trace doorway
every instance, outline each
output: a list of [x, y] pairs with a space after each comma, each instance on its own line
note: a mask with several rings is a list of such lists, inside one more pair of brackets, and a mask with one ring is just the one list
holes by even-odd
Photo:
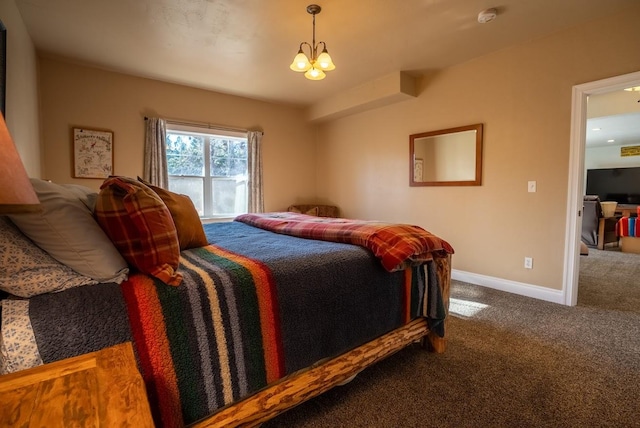
[[586, 132], [587, 114], [587, 100], [588, 96], [620, 90], [634, 86], [640, 86], [640, 72], [628, 74], [574, 86], [572, 90], [572, 109], [570, 143], [570, 159], [568, 183], [568, 196], [566, 216], [565, 254], [563, 286], [564, 304], [572, 306], [577, 305], [579, 273], [579, 250], [581, 233], [582, 213], [582, 190], [584, 186], [584, 167]]

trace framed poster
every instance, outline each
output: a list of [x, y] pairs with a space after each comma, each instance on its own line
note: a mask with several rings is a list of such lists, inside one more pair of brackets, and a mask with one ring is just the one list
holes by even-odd
[[109, 131], [95, 130], [80, 128], [73, 128], [73, 150], [74, 172], [74, 178], [98, 178], [102, 179], [107, 178], [113, 174], [113, 132]]
[[636, 156], [640, 156], [640, 146], [625, 146], [620, 148], [621, 153], [621, 157]]

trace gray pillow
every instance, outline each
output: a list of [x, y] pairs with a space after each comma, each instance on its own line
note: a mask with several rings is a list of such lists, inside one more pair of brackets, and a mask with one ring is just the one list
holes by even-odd
[[61, 291], [70, 288], [84, 285], [97, 284], [95, 280], [79, 274], [72, 269], [55, 260], [26, 237], [5, 217], [0, 217], [0, 289], [10, 294], [26, 298], [45, 293]]
[[61, 184], [64, 188], [70, 190], [93, 214], [98, 196], [98, 192], [92, 189], [85, 186], [73, 184]]
[[112, 282], [121, 283], [128, 275], [128, 266], [123, 258], [95, 220], [91, 211], [77, 196], [74, 192], [60, 185], [39, 179], [30, 179], [42, 206], [42, 211], [37, 213], [15, 214], [9, 216], [19, 229], [37, 245], [61, 263], [84, 275], [101, 282]]

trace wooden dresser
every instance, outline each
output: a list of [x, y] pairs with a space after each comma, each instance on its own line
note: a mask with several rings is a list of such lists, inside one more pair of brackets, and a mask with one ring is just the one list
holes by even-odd
[[154, 427], [142, 377], [138, 371], [131, 343], [125, 343], [110, 348], [7, 375], [0, 376], [0, 427], [10, 427]]

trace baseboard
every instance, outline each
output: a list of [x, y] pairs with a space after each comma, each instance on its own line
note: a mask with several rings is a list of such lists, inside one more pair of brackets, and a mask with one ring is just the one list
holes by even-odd
[[545, 287], [483, 275], [452, 269], [452, 279], [472, 284], [533, 298], [559, 304], [565, 304], [565, 298], [562, 290], [553, 290]]

